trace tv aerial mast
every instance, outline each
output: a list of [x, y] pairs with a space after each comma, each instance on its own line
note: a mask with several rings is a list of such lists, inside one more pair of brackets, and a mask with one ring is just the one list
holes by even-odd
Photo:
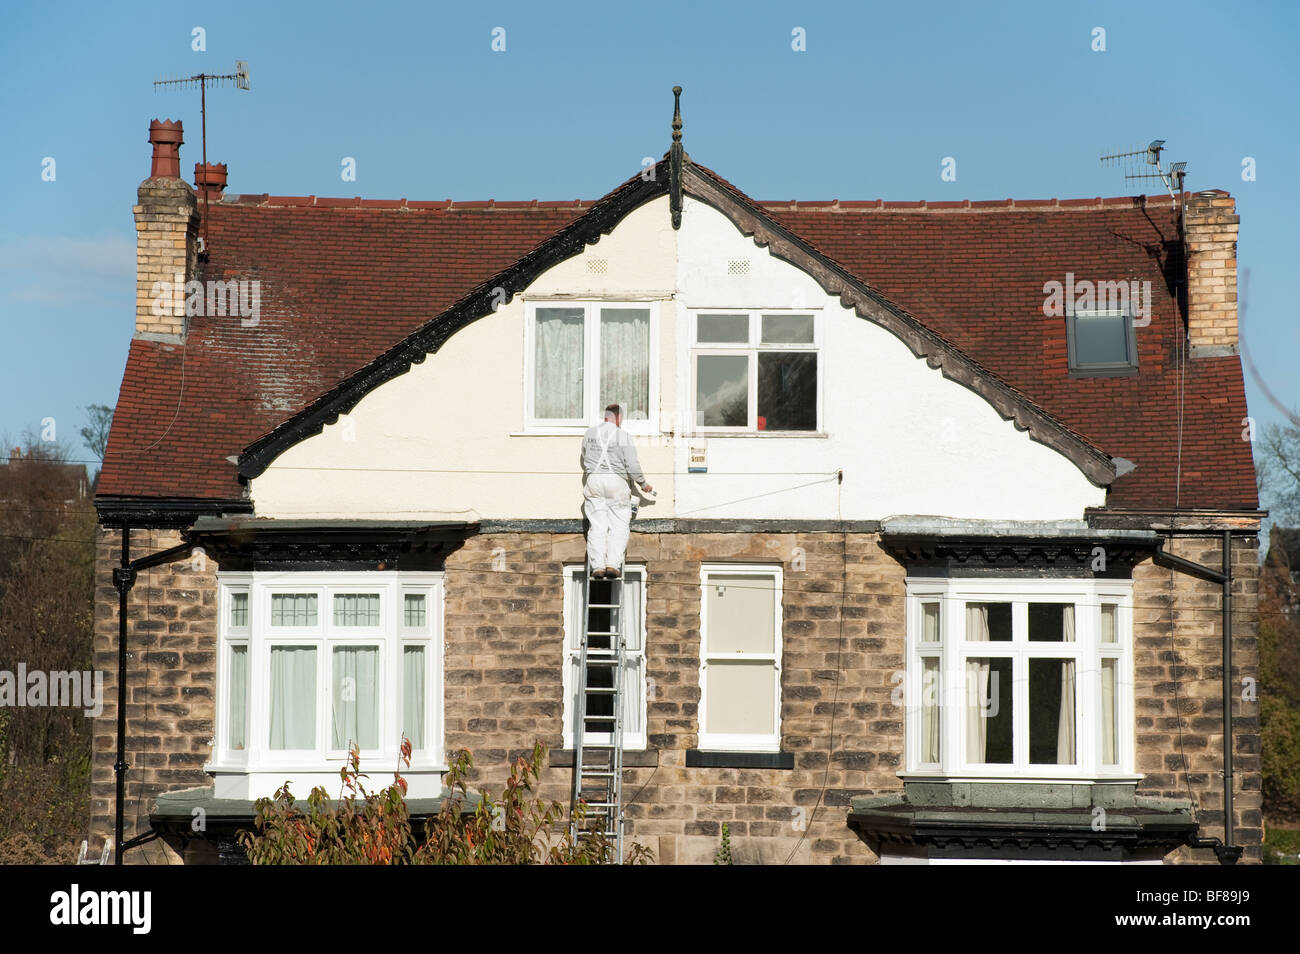
[[[1146, 180], [1159, 179], [1175, 202], [1183, 189], [1187, 162], [1178, 162], [1170, 163], [1167, 168], [1161, 168], [1160, 156], [1165, 146], [1165, 140], [1153, 140], [1144, 148], [1136, 148], [1129, 151], [1112, 153], [1100, 156], [1102, 165], [1121, 166], [1126, 170], [1125, 180]], [[1135, 169], [1140, 170], [1145, 166], [1156, 171], [1129, 171]]]
[[[201, 92], [201, 121], [202, 163], [206, 174], [207, 167], [206, 146], [206, 90], [209, 84], [219, 87], [231, 82], [236, 89], [250, 90], [250, 79], [247, 62], [236, 60], [233, 74], [213, 74], [201, 73], [186, 77], [170, 77], [153, 81], [155, 88], [162, 86], [181, 86], [192, 89], [196, 84]], [[206, 257], [208, 246], [208, 189], [203, 187], [203, 219], [202, 254]]]

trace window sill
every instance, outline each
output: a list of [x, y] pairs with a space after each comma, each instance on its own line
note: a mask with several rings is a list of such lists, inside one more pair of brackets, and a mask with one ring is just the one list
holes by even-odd
[[794, 754], [789, 752], [738, 752], [691, 749], [685, 752], [685, 766], [690, 767], [733, 768], [759, 768], [792, 770], [794, 766]]
[[913, 770], [897, 772], [897, 776], [905, 782], [912, 781], [933, 783], [952, 782], [956, 783], [1052, 785], [1057, 784], [1080, 785], [1105, 784], [1135, 784], [1143, 779], [1145, 775], [1126, 773], [1103, 775], [1064, 774], [1060, 775], [990, 775], [986, 773], [934, 772]]
[[746, 438], [777, 439], [828, 439], [830, 435], [826, 432], [796, 431], [691, 431], [679, 435], [684, 439]]
[[[557, 436], [570, 437], [584, 435], [591, 425], [584, 425], [533, 427], [529, 427], [519, 431], [509, 432], [508, 437]], [[626, 423], [620, 427], [631, 437], [650, 438], [656, 438], [663, 436], [660, 431], [640, 428], [629, 428]]]

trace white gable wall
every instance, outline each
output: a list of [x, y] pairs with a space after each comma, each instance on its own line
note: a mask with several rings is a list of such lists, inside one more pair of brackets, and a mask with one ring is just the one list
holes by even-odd
[[[461, 520], [571, 518], [580, 513], [579, 434], [524, 434], [525, 302], [571, 298], [653, 302], [658, 310], [659, 437], [638, 439], [639, 457], [661, 496], [643, 517], [843, 519], [877, 519], [901, 513], [989, 519], [1078, 519], [1086, 506], [1104, 504], [1104, 496], [1065, 458], [1018, 431], [980, 397], [914, 357], [903, 343], [826, 295], [811, 277], [753, 244], [718, 211], [687, 197], [681, 231], [672, 231], [665, 197], [631, 212], [608, 237], [545, 273], [508, 305], [457, 333], [437, 353], [366, 395], [349, 416], [281, 454], [250, 488], [259, 517]], [[808, 437], [707, 437], [709, 474], [685, 473], [691, 437], [691, 353], [695, 309], [804, 309], [821, 315], [822, 434]], [[731, 260], [748, 260], [748, 275], [727, 275]], [[592, 259], [606, 262], [603, 272], [587, 266]], [[831, 475], [843, 469], [842, 486]]]
[[[819, 315], [821, 341], [822, 437], [707, 437], [709, 474], [683, 474], [678, 481], [677, 508], [682, 516], [876, 519], [891, 515], [922, 514], [969, 518], [1042, 520], [1080, 518], [1084, 507], [1104, 504], [1104, 490], [1094, 487], [1072, 462], [1018, 430], [982, 398], [916, 358], [901, 340], [827, 296], [811, 276], [753, 244], [720, 211], [687, 197], [680, 240], [678, 334], [683, 343], [692, 341], [695, 310], [759, 309], [806, 310]], [[678, 401], [689, 408], [691, 382], [688, 368], [677, 383]], [[740, 280], [726, 275], [731, 260], [749, 260], [749, 273]], [[685, 471], [689, 440], [679, 446], [678, 467]], [[843, 469], [843, 486], [828, 476]]]

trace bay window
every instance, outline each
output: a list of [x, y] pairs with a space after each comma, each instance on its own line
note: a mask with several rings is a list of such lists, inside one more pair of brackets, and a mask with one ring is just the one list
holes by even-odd
[[529, 428], [582, 428], [601, 420], [603, 408], [612, 403], [624, 405], [624, 427], [638, 432], [651, 430], [657, 401], [656, 360], [657, 305], [651, 303], [572, 302], [531, 302], [527, 311], [526, 372], [526, 415]]
[[364, 763], [394, 765], [403, 736], [412, 740], [412, 770], [429, 769], [441, 762], [439, 669], [442, 579], [439, 573], [353, 572], [268, 572], [219, 574], [218, 716], [212, 772], [336, 772], [353, 745], [359, 746]]
[[700, 313], [695, 316], [694, 343], [691, 360], [694, 423], [697, 430], [727, 432], [817, 432], [819, 419], [819, 358], [816, 317], [812, 314], [734, 313]]
[[1122, 776], [1132, 771], [1131, 583], [1086, 579], [912, 579], [908, 579], [906, 705], [908, 771], [918, 774], [978, 778], [1090, 778]]

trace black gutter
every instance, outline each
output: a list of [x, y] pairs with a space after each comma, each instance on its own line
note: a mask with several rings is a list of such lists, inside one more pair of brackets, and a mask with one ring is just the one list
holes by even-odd
[[182, 544], [133, 561], [129, 560], [129, 540], [130, 528], [124, 523], [121, 530], [122, 534], [120, 565], [113, 569], [113, 583], [119, 594], [118, 698], [117, 703], [117, 735], [116, 758], [114, 765], [116, 789], [114, 840], [114, 866], [121, 866], [124, 851], [143, 842], [138, 838], [123, 845], [125, 776], [128, 767], [125, 760], [126, 732], [127, 630], [127, 594], [136, 581], [139, 570], [175, 561], [191, 550], [191, 544]]
[[1223, 636], [1222, 695], [1224, 727], [1224, 839], [1193, 837], [1189, 843], [1194, 847], [1208, 847], [1213, 849], [1221, 864], [1229, 865], [1237, 863], [1244, 849], [1233, 841], [1233, 806], [1232, 701], [1232, 654], [1231, 587], [1232, 583], [1231, 562], [1232, 548], [1231, 531], [1225, 529], [1222, 533], [1223, 571], [1217, 571], [1163, 551], [1163, 544], [1155, 552], [1154, 559], [1156, 563], [1222, 585], [1222, 626]]

